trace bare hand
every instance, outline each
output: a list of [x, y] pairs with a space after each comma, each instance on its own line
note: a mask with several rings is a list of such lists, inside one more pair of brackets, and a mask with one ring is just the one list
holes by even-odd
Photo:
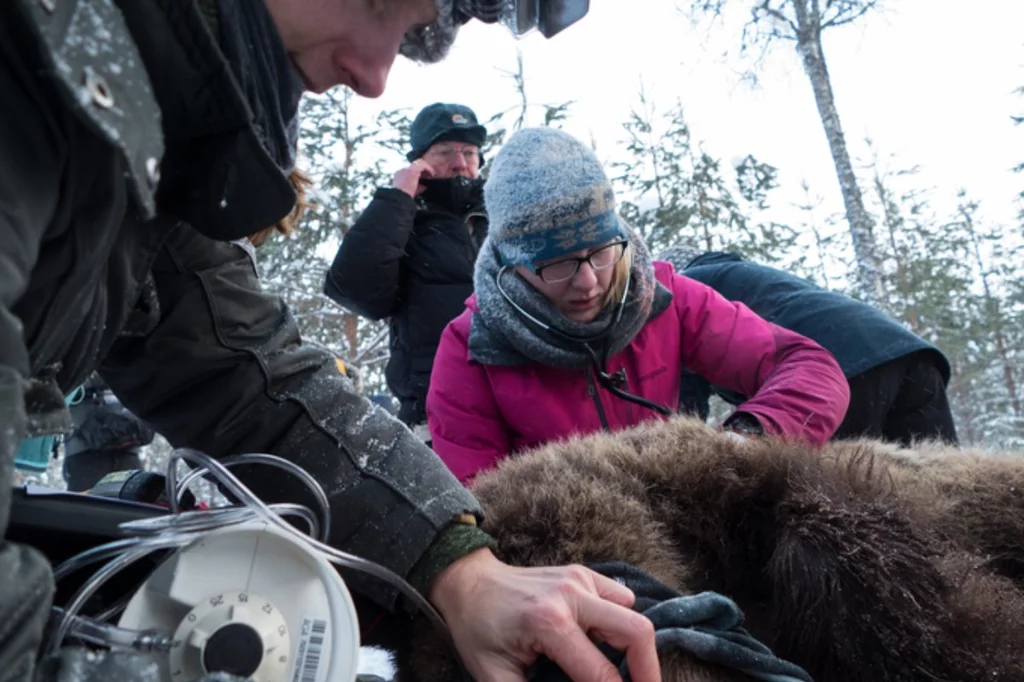
[[417, 159], [408, 166], [402, 169], [395, 174], [393, 181], [393, 187], [401, 190], [410, 196], [414, 198], [424, 190], [420, 183], [421, 178], [429, 178], [434, 176], [435, 171], [427, 162], [422, 159]]
[[660, 668], [654, 643], [653, 625], [646, 617], [629, 609], [636, 598], [627, 587], [580, 566], [541, 568], [517, 568], [502, 563], [488, 550], [479, 550], [455, 562], [437, 577], [429, 596], [449, 625], [455, 644], [471, 676], [480, 682], [524, 682], [524, 670], [542, 654], [553, 660], [574, 682], [622, 682], [618, 671], [595, 646], [595, 640], [624, 651], [633, 682], [660, 682]]

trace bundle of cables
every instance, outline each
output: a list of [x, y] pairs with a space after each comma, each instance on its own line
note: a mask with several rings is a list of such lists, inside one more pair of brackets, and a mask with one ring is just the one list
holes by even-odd
[[[446, 625], [427, 600], [398, 575], [382, 566], [324, 544], [330, 532], [330, 511], [326, 493], [313, 477], [293, 463], [270, 454], [246, 454], [218, 460], [194, 450], [178, 449], [171, 454], [166, 479], [169, 514], [125, 523], [119, 527], [127, 537], [84, 551], [54, 568], [56, 581], [97, 563], [106, 562], [87, 579], [61, 610], [56, 608], [45, 655], [55, 655], [68, 638], [107, 648], [155, 654], [165, 682], [183, 682], [206, 673], [224, 672], [256, 680], [292, 679], [299, 682], [354, 681], [358, 657], [358, 627], [350, 596], [332, 564], [367, 573], [395, 587], [450, 640]], [[255, 464], [276, 467], [300, 479], [318, 502], [317, 514], [305, 506], [288, 503], [265, 504], [229, 471], [231, 467]], [[102, 613], [90, 616], [80, 613], [102, 586], [130, 565], [159, 552], [170, 553], [139, 589]], [[236, 505], [196, 511], [181, 511], [181, 498], [199, 477], [211, 478]], [[306, 535], [286, 519], [299, 519], [310, 531]], [[193, 467], [179, 482], [179, 461]], [[111, 622], [123, 610], [119, 623]]]

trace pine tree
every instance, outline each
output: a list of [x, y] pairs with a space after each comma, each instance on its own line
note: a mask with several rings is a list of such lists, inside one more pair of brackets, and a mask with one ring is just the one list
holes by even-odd
[[917, 183], [919, 167], [889, 169], [890, 160], [882, 160], [869, 139], [866, 144], [873, 154], [869, 167], [871, 192], [868, 197], [879, 217], [879, 254], [885, 266], [883, 279], [887, 292], [885, 309], [919, 335], [926, 336], [946, 327], [958, 327], [947, 315], [953, 295], [969, 291], [972, 278], [966, 259], [968, 245], [961, 232], [948, 230], [931, 210], [930, 191], [920, 188]]
[[800, 234], [790, 226], [772, 221], [755, 221], [754, 216], [770, 208], [769, 196], [778, 186], [778, 170], [774, 166], [760, 161], [749, 153], [734, 167], [736, 184], [750, 218], [746, 221], [746, 228], [738, 234], [736, 243], [737, 249], [765, 264], [772, 264], [778, 266], [789, 264], [791, 258], [788, 254], [792, 251]]
[[[859, 288], [864, 299], [882, 304], [885, 294], [882, 269], [874, 234], [874, 221], [866, 209], [848, 149], [836, 105], [821, 38], [823, 31], [853, 23], [880, 5], [880, 0], [755, 0], [750, 7], [751, 17], [744, 29], [741, 47], [744, 52], [757, 48], [766, 51], [779, 40], [793, 43], [810, 82], [836, 171], [856, 258]], [[693, 17], [721, 16], [725, 6], [737, 0], [689, 0], [690, 13]]]
[[694, 144], [680, 101], [662, 115], [641, 88], [638, 103], [623, 126], [627, 136], [624, 159], [611, 161], [614, 180], [620, 190], [622, 216], [641, 234], [654, 254], [673, 244], [682, 242], [703, 250], [735, 250], [763, 261], [772, 261], [792, 243], [794, 235], [788, 228], [770, 223], [756, 223], [752, 215], [768, 207], [768, 196], [776, 186], [777, 169], [748, 155], [734, 169], [735, 175], [731, 180], [723, 170], [721, 161]]
[[950, 228], [948, 222], [939, 218], [931, 208], [931, 191], [918, 186], [918, 167], [890, 169], [891, 159], [881, 159], [869, 140], [873, 155], [869, 167], [871, 191], [866, 198], [879, 217], [880, 254], [885, 265], [886, 311], [909, 329], [940, 349], [951, 362], [951, 377], [948, 392], [954, 417], [963, 442], [971, 443], [982, 437], [982, 431], [978, 429], [976, 372], [978, 351], [977, 334], [977, 297], [973, 290], [973, 275], [969, 260], [969, 241], [962, 230]]
[[[1024, 226], [1024, 188], [1018, 194], [1017, 199], [1020, 209], [1018, 217], [1021, 222], [1022, 229]], [[1018, 125], [1024, 124], [1024, 114], [1019, 115], [1012, 115], [1011, 119]], [[1013, 168], [1013, 172], [1024, 174], [1024, 160]], [[1024, 85], [1016, 90], [1016, 94], [1024, 95]], [[1021, 232], [1024, 233], [1024, 228]]]
[[841, 290], [845, 288], [845, 272], [849, 267], [838, 245], [845, 244], [840, 228], [835, 224], [839, 221], [833, 216], [818, 216], [824, 200], [820, 195], [812, 193], [810, 183], [805, 179], [801, 181], [802, 201], [794, 205], [803, 219], [795, 228], [802, 248], [794, 249], [796, 258], [791, 258], [789, 266], [790, 270], [829, 290]]
[[978, 342], [985, 355], [983, 359], [986, 395], [982, 402], [988, 409], [983, 418], [990, 426], [992, 440], [1005, 443], [1010, 438], [1024, 443], [1024, 415], [1020, 391], [1020, 370], [1024, 357], [1020, 344], [1019, 309], [1013, 299], [1013, 290], [1005, 286], [1008, 278], [1014, 284], [1019, 282], [1022, 274], [1017, 264], [1019, 257], [1019, 249], [1006, 250], [1007, 234], [1001, 226], [981, 224], [978, 219], [978, 203], [972, 200], [961, 189], [955, 224], [969, 240], [970, 255], [980, 289], [980, 311], [978, 329]]
[[257, 259], [266, 288], [281, 295], [295, 315], [304, 338], [327, 348], [360, 373], [367, 393], [384, 391], [382, 368], [388, 356], [386, 323], [370, 321], [340, 307], [323, 294], [324, 277], [338, 246], [369, 200], [375, 188], [390, 181], [384, 169], [384, 158], [389, 150], [399, 148], [399, 139], [407, 146], [409, 119], [405, 112], [382, 112], [372, 125], [354, 123], [352, 114], [356, 98], [347, 90], [335, 90], [324, 96], [303, 98], [300, 166], [304, 166], [313, 179], [312, 207], [306, 214], [295, 233], [287, 238], [274, 238], [259, 249]]
[[[539, 107], [543, 110], [540, 126], [558, 127], [569, 118], [571, 108], [575, 101], [571, 100], [557, 104], [542, 103], [536, 104], [529, 97], [527, 91], [527, 81], [522, 51], [517, 48], [515, 68], [511, 70], [499, 69], [500, 74], [512, 81], [518, 105], [496, 113], [486, 124], [490, 132], [493, 124], [494, 130], [489, 134], [488, 145], [499, 146], [509, 131], [513, 132], [534, 125], [531, 112]], [[515, 116], [510, 125], [506, 126], [502, 123], [513, 112]]]
[[[1011, 118], [1015, 124], [1019, 125], [1024, 124], [1024, 114], [1020, 115], [1011, 115]], [[1012, 169], [1018, 173], [1024, 172], [1024, 160]], [[1016, 90], [1017, 95], [1024, 95], [1024, 85]], [[1024, 190], [1022, 190], [1020, 194], [1021, 198], [1024, 198]]]

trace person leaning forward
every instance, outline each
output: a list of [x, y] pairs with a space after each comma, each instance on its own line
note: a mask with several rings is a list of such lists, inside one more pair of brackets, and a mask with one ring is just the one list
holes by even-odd
[[[834, 356], [849, 383], [850, 405], [834, 435], [836, 439], [876, 438], [911, 446], [916, 441], [935, 440], [957, 445], [958, 439], [946, 391], [951, 366], [942, 352], [879, 309], [834, 291], [829, 291], [788, 272], [746, 260], [738, 254], [725, 252], [701, 252], [677, 246], [662, 252], [661, 258], [672, 263], [687, 277], [706, 284], [730, 300], [740, 302], [765, 319], [816, 341]], [[737, 405], [744, 397], [689, 373], [684, 373], [680, 398], [680, 410], [707, 418], [711, 393]]]
[[703, 376], [749, 396], [724, 423], [725, 428], [742, 436], [768, 434], [820, 445], [833, 434], [847, 408], [849, 387], [833, 357], [811, 340], [768, 323], [743, 306], [729, 302], [704, 285], [675, 274], [668, 263], [653, 262], [641, 236], [618, 215], [612, 182], [591, 147], [558, 129], [543, 127], [518, 130], [497, 154], [484, 190], [492, 224], [476, 268], [475, 295], [442, 335], [426, 406], [435, 452], [464, 483], [507, 458], [547, 443], [602, 430], [612, 432], [671, 416], [678, 401], [681, 370], [687, 366]]
[[[281, 300], [261, 291], [246, 236], [274, 224], [292, 210], [296, 197], [286, 178], [296, 155], [299, 97], [343, 83], [362, 96], [379, 96], [398, 51], [423, 61], [439, 60], [468, 15], [431, 0], [264, 0], [119, 0], [8, 0], [0, 4], [0, 443], [0, 534], [8, 528], [13, 452], [22, 438], [69, 430], [64, 396], [97, 368], [126, 407], [174, 443], [222, 456], [252, 451], [278, 453], [305, 468], [329, 491], [333, 512], [331, 543], [407, 576], [442, 613], [471, 675], [478, 680], [519, 680], [538, 655], [548, 655], [576, 680], [617, 679], [619, 675], [593, 643], [595, 639], [626, 650], [636, 682], [654, 682], [659, 675], [651, 623], [629, 609], [634, 597], [627, 588], [580, 567], [518, 568], [504, 565], [489, 551], [490, 538], [474, 525], [480, 506], [405, 427], [352, 392], [329, 353], [302, 343], [294, 317]], [[53, 589], [51, 569], [37, 551], [5, 541], [0, 548], [0, 675], [5, 680], [30, 680]], [[275, 476], [251, 471], [244, 481], [268, 501], [305, 501], [297, 488]], [[349, 585], [361, 600], [361, 616], [372, 602], [395, 611], [395, 594], [351, 575]]]

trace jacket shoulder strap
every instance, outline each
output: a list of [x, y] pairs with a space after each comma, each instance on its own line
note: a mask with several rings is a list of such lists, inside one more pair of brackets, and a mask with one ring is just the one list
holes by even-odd
[[66, 102], [94, 131], [122, 153], [128, 164], [132, 189], [143, 216], [148, 218], [155, 214], [155, 191], [159, 176], [159, 162], [163, 154], [163, 137], [159, 109], [139, 52], [118, 8], [108, 0], [13, 0], [14, 13], [22, 18], [30, 35], [39, 46], [44, 66], [50, 70]]

